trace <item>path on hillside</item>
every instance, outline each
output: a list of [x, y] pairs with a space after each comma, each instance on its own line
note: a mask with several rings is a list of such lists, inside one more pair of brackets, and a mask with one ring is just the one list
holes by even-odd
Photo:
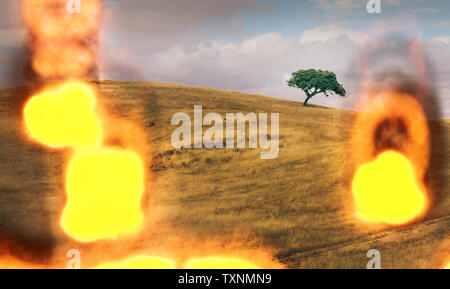
[[321, 254], [333, 250], [351, 249], [354, 250], [360, 249], [365, 251], [368, 242], [379, 241], [388, 242], [396, 240], [400, 240], [399, 235], [410, 235], [418, 232], [425, 233], [435, 230], [439, 226], [445, 226], [450, 227], [450, 215], [442, 217], [436, 218], [409, 225], [405, 227], [395, 227], [353, 238], [333, 243], [317, 246], [303, 248], [295, 251], [290, 251], [288, 255], [299, 254], [296, 256], [307, 256], [309, 257]]

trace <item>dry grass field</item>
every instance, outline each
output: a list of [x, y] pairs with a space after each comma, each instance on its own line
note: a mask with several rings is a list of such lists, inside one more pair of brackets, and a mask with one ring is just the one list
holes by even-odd
[[[93, 83], [108, 127], [114, 131], [115, 119], [127, 120], [130, 124], [120, 132], [125, 137], [138, 138], [129, 127], [143, 130], [145, 159], [148, 170], [148, 183], [146, 205], [147, 227], [138, 238], [98, 243], [96, 254], [121, 254], [125, 251], [146, 251], [170, 254], [171, 250], [183, 251], [187, 255], [198, 254], [213, 245], [239, 254], [239, 248], [262, 250], [287, 268], [365, 268], [368, 261], [366, 251], [376, 248], [382, 253], [382, 268], [434, 268], [440, 256], [439, 248], [449, 235], [450, 221], [450, 197], [448, 193], [448, 180], [450, 173], [448, 162], [450, 151], [445, 138], [450, 135], [450, 121], [431, 122], [432, 131], [440, 134], [434, 143], [433, 158], [441, 160], [440, 165], [434, 165], [430, 175], [430, 182], [434, 195], [432, 205], [424, 220], [402, 227], [368, 226], [354, 218], [350, 185], [353, 173], [349, 154], [354, 112], [315, 106], [303, 107], [302, 103], [241, 93], [160, 83], [139, 83], [103, 81]], [[91, 253], [93, 245], [77, 244], [64, 235], [59, 226], [59, 217], [65, 201], [64, 186], [64, 169], [71, 151], [49, 150], [29, 140], [23, 130], [21, 109], [34, 88], [26, 86], [0, 90], [0, 230], [4, 240], [15, 239], [18, 245], [9, 247], [11, 252], [29, 261], [60, 264], [64, 261], [66, 249], [77, 248]], [[184, 112], [193, 116], [194, 104], [203, 104], [203, 113], [216, 112], [224, 116], [228, 112], [280, 113], [280, 155], [275, 160], [260, 160], [260, 149], [174, 149], [171, 145], [171, 135], [175, 127], [170, 124], [172, 114]], [[88, 258], [84, 264], [96, 263]]]

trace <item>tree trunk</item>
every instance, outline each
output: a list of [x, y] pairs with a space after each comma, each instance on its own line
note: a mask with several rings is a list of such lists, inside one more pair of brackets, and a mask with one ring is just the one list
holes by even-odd
[[308, 101], [313, 97], [311, 96], [307, 96], [306, 100], [304, 101], [304, 105], [306, 108]]

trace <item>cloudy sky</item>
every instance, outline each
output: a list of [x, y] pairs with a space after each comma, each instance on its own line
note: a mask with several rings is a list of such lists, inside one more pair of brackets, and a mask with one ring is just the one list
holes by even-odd
[[[356, 97], [361, 78], [354, 62], [364, 56], [365, 42], [376, 41], [383, 44], [376, 56], [372, 58], [367, 68], [378, 72], [396, 67], [409, 71], [414, 70], [408, 58], [407, 40], [415, 37], [423, 43], [431, 77], [445, 109], [445, 117], [450, 119], [450, 64], [450, 0], [381, 0], [382, 14], [369, 14], [366, 9], [367, 0], [150, 0], [104, 0], [104, 10], [101, 31], [100, 69], [102, 78], [107, 79], [164, 81], [253, 93], [302, 101], [304, 96], [298, 91], [286, 86], [286, 80], [294, 70], [306, 68], [318, 68], [334, 71], [349, 92], [348, 98], [316, 96], [312, 102], [338, 107], [351, 108]], [[20, 58], [24, 48], [25, 35], [18, 11], [18, 0], [0, 0], [0, 10], [4, 17], [0, 17], [0, 86], [10, 86], [17, 79], [10, 60]]]

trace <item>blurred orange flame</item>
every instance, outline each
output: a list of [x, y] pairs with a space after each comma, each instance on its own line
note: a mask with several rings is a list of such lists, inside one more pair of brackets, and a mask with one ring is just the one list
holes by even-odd
[[229, 257], [205, 257], [203, 258], [197, 258], [189, 260], [185, 265], [185, 269], [260, 269], [259, 267], [252, 263], [248, 261], [242, 259]]
[[96, 44], [96, 33], [100, 24], [101, 4], [100, 0], [83, 0], [82, 3], [80, 13], [69, 13], [67, 7], [67, 0], [22, 0], [22, 12], [24, 20], [31, 34], [30, 43], [30, 48], [34, 53], [32, 63], [32, 67], [36, 73], [45, 78], [62, 78], [75, 77], [79, 78], [87, 75], [95, 64], [96, 61], [94, 51]]
[[88, 74], [95, 60], [93, 53], [89, 49], [75, 41], [69, 41], [65, 42], [54, 42], [50, 43], [44, 42], [39, 42], [36, 46], [34, 56], [32, 62], [32, 66], [35, 72], [45, 78], [55, 78], [63, 76], [69, 78], [79, 78]]
[[66, 38], [82, 38], [87, 36], [91, 33], [96, 32], [100, 23], [101, 3], [99, 0], [82, 0], [81, 13], [69, 13], [66, 8], [68, 0], [23, 0], [22, 9], [23, 17], [27, 26], [34, 35], [41, 38], [46, 38], [50, 40], [55, 40]]
[[94, 269], [176, 269], [175, 263], [171, 260], [159, 257], [141, 255], [141, 256], [132, 257], [122, 261], [116, 262], [105, 263], [98, 266]]

